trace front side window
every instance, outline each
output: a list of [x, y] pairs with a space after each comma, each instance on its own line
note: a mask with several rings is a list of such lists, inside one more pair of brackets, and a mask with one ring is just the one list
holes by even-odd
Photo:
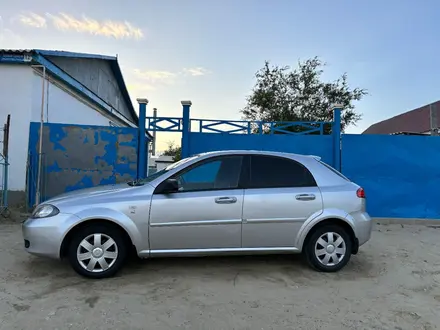
[[316, 183], [310, 171], [303, 165], [293, 160], [281, 157], [253, 155], [251, 156], [250, 173], [250, 188], [271, 188], [294, 187], [307, 187], [316, 186]]
[[200, 165], [196, 165], [174, 177], [179, 182], [179, 191], [183, 192], [211, 190], [230, 189], [237, 189], [239, 184], [243, 156], [227, 156], [225, 157], [217, 158], [213, 160], [203, 161]]

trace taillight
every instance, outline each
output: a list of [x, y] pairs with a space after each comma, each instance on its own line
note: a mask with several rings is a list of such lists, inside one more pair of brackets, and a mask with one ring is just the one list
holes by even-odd
[[360, 198], [366, 198], [365, 192], [363, 188], [359, 188], [356, 192], [357, 197]]

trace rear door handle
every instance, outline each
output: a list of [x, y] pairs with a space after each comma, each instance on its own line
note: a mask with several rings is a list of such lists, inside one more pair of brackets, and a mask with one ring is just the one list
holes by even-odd
[[296, 200], [302, 201], [306, 201], [315, 200], [316, 198], [317, 197], [313, 194], [299, 194], [295, 196]]
[[237, 202], [237, 198], [235, 197], [217, 197], [219, 198], [215, 198], [215, 203], [220, 204], [232, 204]]

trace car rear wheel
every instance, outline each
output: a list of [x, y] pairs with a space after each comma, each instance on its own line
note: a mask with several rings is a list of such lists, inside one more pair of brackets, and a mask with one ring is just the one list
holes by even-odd
[[80, 228], [71, 241], [69, 247], [69, 259], [72, 266], [77, 273], [83, 276], [97, 279], [110, 277], [114, 275], [121, 269], [126, 258], [127, 250], [123, 235], [121, 234], [119, 230], [110, 226], [94, 224]]
[[350, 260], [352, 248], [352, 241], [348, 233], [341, 226], [333, 225], [327, 225], [322, 227], [318, 227], [313, 233], [304, 248], [304, 254], [309, 265], [316, 270], [326, 272], [336, 272], [343, 268], [348, 262]]

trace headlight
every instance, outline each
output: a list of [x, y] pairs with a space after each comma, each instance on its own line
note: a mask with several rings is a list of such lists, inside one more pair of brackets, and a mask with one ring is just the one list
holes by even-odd
[[59, 213], [59, 209], [56, 207], [52, 205], [48, 204], [44, 204], [36, 207], [36, 208], [33, 212], [31, 217], [34, 218], [45, 218], [54, 216], [58, 214]]

